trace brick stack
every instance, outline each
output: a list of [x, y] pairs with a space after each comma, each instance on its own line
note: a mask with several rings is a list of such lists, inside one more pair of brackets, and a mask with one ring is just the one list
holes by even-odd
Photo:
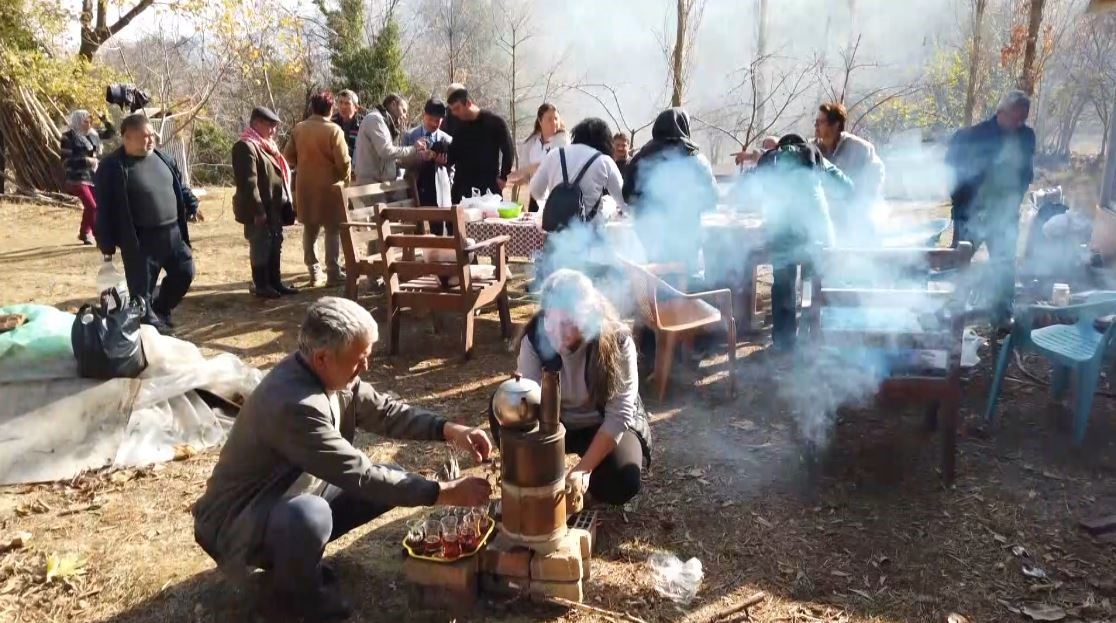
[[404, 578], [412, 585], [411, 594], [416, 607], [436, 607], [464, 614], [474, 606], [480, 592], [504, 596], [528, 595], [534, 597], [556, 597], [578, 602], [584, 601], [584, 581], [589, 578], [592, 550], [596, 535], [595, 512], [581, 513], [570, 520], [571, 527], [554, 552], [544, 555], [514, 544], [502, 534], [495, 535], [480, 554], [452, 563], [441, 563], [409, 558], [403, 564]]
[[574, 528], [569, 530], [554, 552], [544, 555], [514, 544], [502, 535], [495, 537], [480, 557], [480, 586], [482, 591], [500, 595], [516, 595], [527, 594], [538, 597], [558, 597], [572, 601], [580, 602], [584, 600], [583, 581], [589, 578], [593, 538], [592, 532], [586, 529]]

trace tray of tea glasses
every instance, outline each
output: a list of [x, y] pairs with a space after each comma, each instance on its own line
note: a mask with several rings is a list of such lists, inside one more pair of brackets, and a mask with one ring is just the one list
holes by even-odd
[[473, 556], [483, 548], [495, 530], [496, 523], [485, 508], [450, 507], [445, 509], [439, 509], [425, 516], [408, 522], [408, 529], [402, 544], [409, 557], [433, 562], [448, 563]]

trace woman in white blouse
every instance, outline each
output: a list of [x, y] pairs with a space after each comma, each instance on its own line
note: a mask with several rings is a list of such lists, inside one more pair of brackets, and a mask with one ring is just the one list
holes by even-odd
[[[521, 145], [517, 151], [518, 165], [517, 175], [521, 177], [529, 177], [534, 174], [547, 155], [554, 149], [569, 145], [570, 140], [558, 110], [554, 104], [544, 103], [538, 109], [533, 131]], [[539, 207], [533, 196], [527, 209], [531, 212], [537, 212]]]

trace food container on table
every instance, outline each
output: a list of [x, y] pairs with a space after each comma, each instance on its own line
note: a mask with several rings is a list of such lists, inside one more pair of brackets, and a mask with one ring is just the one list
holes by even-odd
[[497, 210], [500, 218], [505, 219], [514, 219], [519, 217], [522, 212], [522, 206], [512, 202], [504, 202]]
[[1066, 306], [1070, 304], [1070, 296], [1071, 294], [1069, 285], [1064, 283], [1055, 283], [1053, 286], [1051, 300], [1052, 304], [1056, 306]]

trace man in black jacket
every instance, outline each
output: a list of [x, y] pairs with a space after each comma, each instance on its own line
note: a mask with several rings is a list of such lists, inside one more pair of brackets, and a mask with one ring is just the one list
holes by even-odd
[[[162, 332], [169, 332], [173, 327], [170, 316], [172, 311], [183, 299], [192, 282], [195, 272], [186, 220], [197, 214], [198, 203], [171, 159], [155, 149], [156, 134], [144, 114], [134, 114], [125, 118], [120, 125], [123, 146], [102, 160], [95, 177], [95, 192], [99, 208], [95, 230], [98, 247], [108, 257], [120, 249], [130, 295], [142, 298], [147, 306], [146, 322]], [[167, 272], [156, 299], [153, 295], [160, 271]]]
[[1034, 177], [1033, 162], [1036, 141], [1034, 131], [1025, 124], [1030, 110], [1030, 99], [1023, 91], [1011, 91], [1003, 97], [993, 117], [977, 125], [960, 130], [952, 137], [945, 159], [955, 175], [951, 193], [954, 234], [954, 246], [961, 241], [971, 242], [975, 251], [986, 242], [994, 276], [992, 310], [1002, 320], [1006, 319], [1014, 292], [1014, 287], [1020, 208], [1023, 197]]

